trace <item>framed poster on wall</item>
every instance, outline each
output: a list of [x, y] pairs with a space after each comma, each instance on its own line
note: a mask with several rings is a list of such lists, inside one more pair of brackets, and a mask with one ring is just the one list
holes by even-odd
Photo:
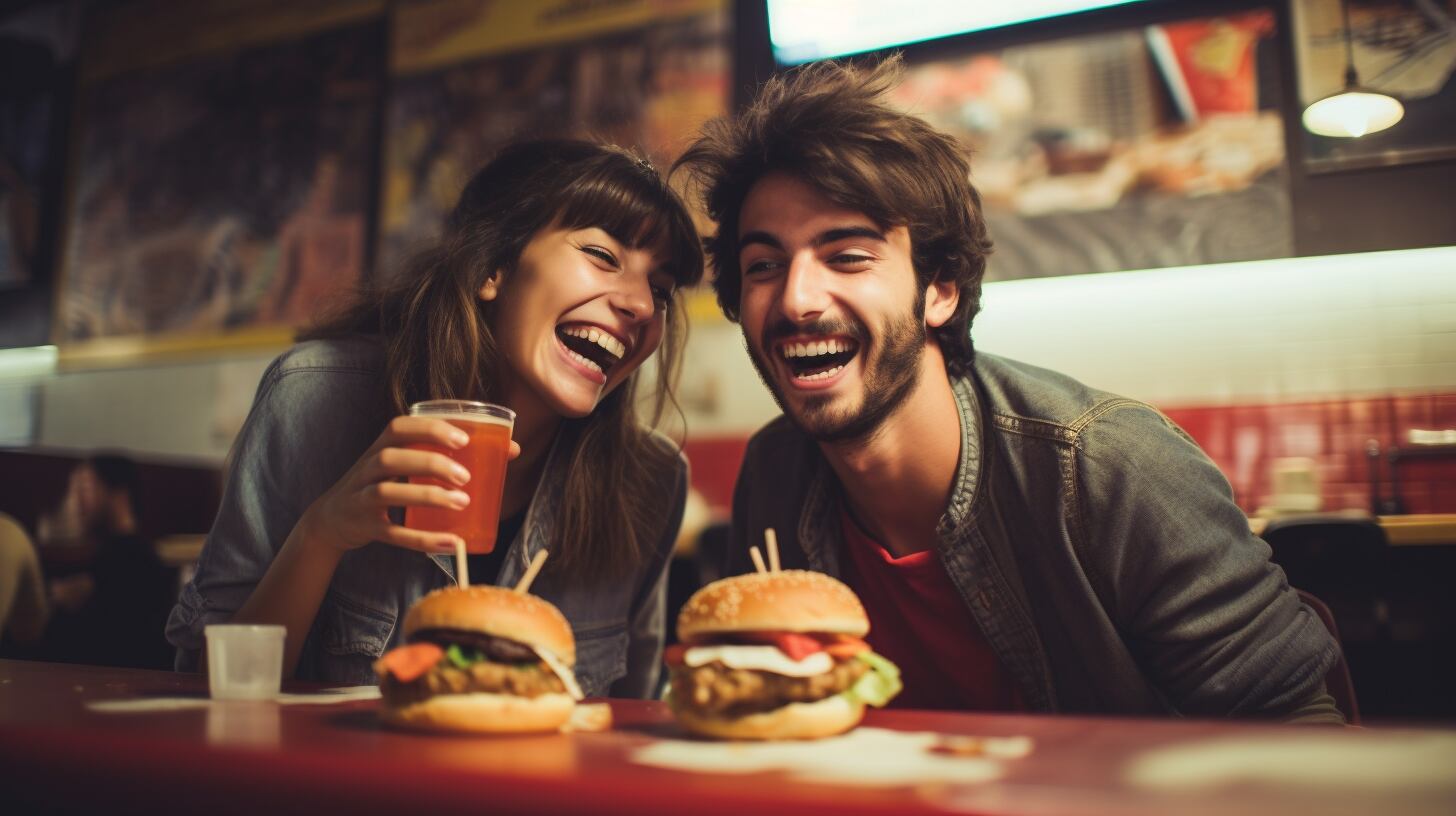
[[332, 1], [300, 7], [286, 3], [217, 0], [180, 7], [169, 4], [165, 15], [150, 2], [122, 5], [89, 21], [83, 47], [65, 233], [54, 334], [64, 356], [215, 348], [247, 343], [287, 343], [294, 329], [358, 283], [365, 271], [367, 215], [381, 91], [383, 3]]
[[[508, 142], [525, 138], [563, 136], [602, 140], [640, 151], [663, 173], [708, 119], [727, 113], [730, 104], [731, 32], [726, 0], [642, 0], [597, 4], [557, 0], [540, 3], [496, 3], [479, 0], [425, 0], [397, 5], [392, 16], [391, 94], [387, 111], [378, 257], [381, 275], [401, 268], [409, 256], [434, 240], [445, 217], [472, 173]], [[688, 306], [694, 317], [718, 314], [710, 294], [688, 293]]]
[[996, 248], [988, 262], [987, 281], [1033, 278], [1287, 257], [1294, 252], [1284, 133], [1279, 114], [1276, 62], [1271, 55], [1277, 25], [1272, 11], [1257, 9], [1229, 15], [1190, 19], [939, 58], [912, 64], [894, 96], [897, 104], [958, 138], [971, 154], [972, 179], [982, 196], [986, 217]]

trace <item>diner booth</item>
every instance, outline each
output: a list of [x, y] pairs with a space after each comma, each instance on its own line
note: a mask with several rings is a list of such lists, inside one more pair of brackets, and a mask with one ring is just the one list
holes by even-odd
[[[0, 560], [0, 793], [8, 812], [482, 811], [509, 813], [1286, 813], [1452, 813], [1456, 800], [1456, 182], [1456, 6], [1383, 0], [1144, 0], [1022, 3], [844, 0], [625, 0], [619, 3], [332, 0], [289, 9], [261, 0], [106, 3], [42, 0], [0, 12]], [[1015, 359], [1154, 406], [1206, 453], [1273, 561], [1342, 648], [1324, 682], [1348, 726], [1327, 728], [1191, 716], [1159, 718], [871, 707], [858, 730], [820, 741], [717, 743], [681, 731], [663, 699], [588, 698], [560, 733], [502, 736], [419, 734], [381, 723], [379, 690], [286, 678], [261, 700], [219, 700], [207, 674], [176, 670], [165, 619], [192, 576], [230, 479], [235, 444], [270, 364], [305, 329], [360, 288], [388, 283], [433, 239], [470, 174], [510, 141], [546, 135], [594, 138], [633, 148], [664, 173], [709, 119], [743, 110], [763, 81], [824, 59], [873, 63], [900, 54], [906, 70], [890, 101], [952, 136], [967, 150], [994, 247], [971, 334], [977, 352]], [[676, 301], [690, 328], [663, 434], [682, 445], [691, 485], [667, 576], [665, 640], [687, 598], [725, 573], [736, 487], [750, 437], [781, 412], [706, 280]], [[1330, 115], [1324, 103], [1354, 89], [1398, 107]]]

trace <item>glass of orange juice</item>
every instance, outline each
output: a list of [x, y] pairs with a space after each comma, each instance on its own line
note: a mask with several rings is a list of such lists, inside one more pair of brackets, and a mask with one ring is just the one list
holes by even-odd
[[[405, 525], [413, 529], [453, 533], [464, 539], [467, 553], [477, 554], [490, 553], [495, 547], [509, 448], [516, 412], [499, 405], [461, 400], [434, 400], [412, 404], [410, 408], [410, 416], [426, 416], [445, 420], [469, 434], [470, 440], [464, 447], [453, 450], [431, 445], [418, 445], [413, 448], [443, 453], [470, 471], [470, 481], [462, 488], [470, 497], [470, 503], [462, 510], [434, 507], [411, 506], [406, 508]], [[411, 483], [455, 487], [432, 477], [410, 477]]]

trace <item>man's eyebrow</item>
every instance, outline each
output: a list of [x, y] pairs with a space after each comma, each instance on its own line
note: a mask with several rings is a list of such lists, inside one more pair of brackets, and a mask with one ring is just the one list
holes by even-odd
[[884, 234], [878, 230], [865, 226], [852, 226], [827, 230], [815, 237], [811, 243], [816, 248], [850, 238], [865, 238], [882, 242], [886, 241]]
[[[829, 229], [819, 234], [810, 243], [816, 248], [850, 238], [864, 238], [882, 242], [886, 241], [884, 234], [878, 230], [865, 226], [851, 226]], [[750, 231], [740, 238], [739, 245], [740, 250], [752, 244], [761, 244], [777, 250], [783, 251], [783, 244], [772, 235], [763, 231]]]
[[770, 233], [762, 231], [752, 231], [743, 235], [739, 241], [739, 247], [740, 251], [752, 244], [761, 244], [776, 250], [782, 251], [783, 247], [782, 243]]

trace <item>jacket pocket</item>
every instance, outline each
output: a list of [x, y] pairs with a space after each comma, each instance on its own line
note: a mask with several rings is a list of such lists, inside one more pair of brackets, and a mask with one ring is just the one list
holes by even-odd
[[574, 632], [577, 650], [576, 676], [584, 694], [589, 697], [606, 696], [612, 683], [626, 675], [627, 653], [629, 638], [625, 623], [586, 627]]
[[318, 630], [319, 644], [315, 674], [318, 680], [362, 685], [378, 683], [371, 664], [385, 651], [395, 627], [393, 616], [377, 611], [335, 592], [330, 592], [321, 610]]

